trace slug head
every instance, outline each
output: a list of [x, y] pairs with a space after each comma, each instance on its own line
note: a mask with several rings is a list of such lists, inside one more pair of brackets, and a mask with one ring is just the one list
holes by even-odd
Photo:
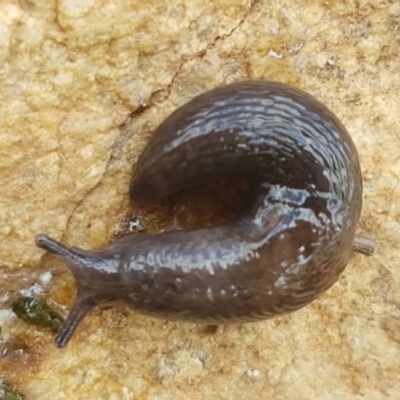
[[69, 248], [43, 234], [39, 234], [36, 238], [35, 242], [37, 246], [58, 256], [65, 262], [73, 274], [75, 278], [77, 286], [77, 297], [64, 325], [55, 340], [56, 346], [60, 348], [65, 347], [79, 324], [90, 310], [99, 303], [116, 300], [120, 289], [118, 286], [118, 271], [119, 259], [111, 250], [107, 248], [94, 251], [88, 251], [73, 247]]

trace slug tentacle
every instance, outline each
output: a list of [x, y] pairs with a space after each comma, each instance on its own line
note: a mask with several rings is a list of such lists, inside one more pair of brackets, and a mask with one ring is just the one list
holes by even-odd
[[[77, 285], [77, 296], [72, 309], [69, 314], [65, 324], [59, 333], [55, 341], [57, 347], [64, 347], [70, 339], [79, 323], [90, 310], [99, 303], [110, 302], [116, 301], [120, 296], [116, 295], [120, 289], [124, 290], [124, 286], [120, 282], [119, 272], [118, 271], [119, 257], [114, 254], [114, 251], [110, 252], [106, 250], [92, 251], [87, 251], [77, 248], [70, 248], [45, 235], [41, 234], [36, 236], [36, 245], [48, 251], [61, 257], [66, 263], [73, 274]], [[108, 274], [107, 285], [103, 285], [103, 278], [104, 274]]]
[[77, 300], [63, 329], [56, 340], [59, 347], [65, 346], [79, 322], [93, 306], [101, 302], [122, 301], [142, 313], [164, 318], [211, 323], [229, 323], [255, 321], [287, 313], [303, 307], [336, 282], [348, 262], [354, 247], [361, 247], [360, 240], [355, 240], [355, 231], [361, 210], [362, 198], [362, 181], [357, 151], [346, 129], [329, 109], [305, 92], [281, 83], [264, 81], [247, 81], [215, 89], [196, 97], [177, 110], [158, 127], [138, 160], [130, 188], [130, 196], [135, 205], [158, 200], [175, 192], [217, 177], [231, 177], [245, 179], [250, 185], [248, 201], [236, 220], [217, 227], [183, 231], [173, 231], [155, 235], [139, 233], [126, 236], [99, 250], [87, 251], [75, 248], [70, 249], [42, 235], [37, 236], [36, 245], [63, 257], [74, 275], [78, 288]]
[[40, 234], [36, 236], [35, 242], [36, 246], [37, 246], [48, 251], [53, 252], [52, 253], [62, 257], [67, 256], [74, 259], [75, 255], [73, 251], [72, 251], [67, 247], [43, 234]]
[[75, 301], [74, 305], [69, 314], [66, 322], [57, 336], [55, 340], [55, 343], [57, 347], [61, 348], [65, 347], [72, 336], [76, 329], [79, 324], [87, 314], [97, 303], [93, 302], [88, 299], [81, 300], [78, 293], [77, 299]]

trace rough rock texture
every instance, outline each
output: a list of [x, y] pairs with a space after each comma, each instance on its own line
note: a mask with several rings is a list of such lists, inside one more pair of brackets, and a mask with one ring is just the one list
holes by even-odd
[[[146, 0], [0, 1], [0, 278], [1, 374], [29, 399], [261, 399], [396, 399], [400, 392], [400, 276], [397, 272], [400, 258], [400, 166], [399, 103], [400, 83], [400, 5], [397, 1], [225, 0], [214, 1]], [[42, 232], [71, 244], [92, 248], [108, 243], [130, 211], [127, 193], [132, 166], [154, 128], [175, 108], [200, 92], [231, 81], [262, 78], [283, 81], [305, 89], [327, 104], [344, 122], [359, 149], [364, 179], [364, 205], [359, 231], [377, 238], [379, 248], [371, 259], [356, 254], [340, 280], [331, 290], [300, 312], [261, 323], [217, 328], [161, 321], [139, 315], [125, 308], [98, 308], [86, 319], [66, 349], [59, 351], [52, 345], [53, 334], [16, 319], [9, 306], [20, 293], [45, 296], [53, 307], [66, 313], [75, 294], [73, 279], [64, 266], [33, 246], [35, 234]], [[161, 207], [145, 214], [153, 221], [152, 230], [168, 229], [177, 224], [174, 214], [180, 207]]]

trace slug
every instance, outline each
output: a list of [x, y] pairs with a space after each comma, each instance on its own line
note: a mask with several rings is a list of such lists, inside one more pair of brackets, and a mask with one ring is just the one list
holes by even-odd
[[91, 309], [100, 303], [123, 302], [139, 312], [162, 318], [211, 324], [240, 323], [266, 319], [294, 311], [306, 305], [334, 284], [346, 266], [352, 253], [356, 227], [362, 206], [362, 180], [358, 156], [354, 143], [343, 125], [327, 107], [303, 91], [282, 83], [266, 81], [245, 81], [214, 89], [197, 96], [170, 115], [155, 131], [137, 162], [130, 188], [130, 198], [136, 206], [155, 201], [197, 183], [220, 177], [240, 177], [248, 182], [250, 189], [244, 207], [236, 218], [224, 225], [205, 229], [171, 231], [160, 234], [135, 233], [119, 238], [106, 247], [92, 251], [67, 247], [43, 234], [36, 236], [36, 245], [61, 257], [72, 272], [77, 284], [77, 298], [64, 326], [54, 341], [58, 347], [65, 347], [80, 322]]

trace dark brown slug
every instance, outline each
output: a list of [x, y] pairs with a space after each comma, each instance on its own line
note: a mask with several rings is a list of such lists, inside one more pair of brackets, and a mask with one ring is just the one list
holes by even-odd
[[248, 81], [231, 84], [199, 95], [177, 110], [158, 127], [138, 160], [130, 189], [130, 196], [135, 205], [152, 202], [199, 182], [223, 176], [246, 179], [251, 189], [245, 206], [238, 217], [225, 225], [206, 229], [173, 231], [156, 235], [137, 233], [120, 238], [104, 248], [91, 251], [67, 247], [40, 233], [35, 240], [38, 246], [62, 257], [74, 275], [78, 289], [77, 298], [65, 325], [56, 339], [56, 346], [64, 347], [85, 315], [99, 303], [120, 301], [129, 305], [139, 312], [163, 318], [212, 324], [247, 322], [270, 318], [297, 310], [310, 302], [336, 282], [350, 259], [362, 202], [362, 181], [357, 151], [346, 129], [330, 110], [307, 93], [282, 83], [263, 81]]

